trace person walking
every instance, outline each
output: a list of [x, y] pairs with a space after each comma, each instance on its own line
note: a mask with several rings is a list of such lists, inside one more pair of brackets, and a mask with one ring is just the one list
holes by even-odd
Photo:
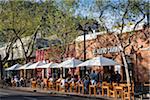
[[119, 83], [121, 79], [121, 76], [118, 71], [116, 71], [115, 78], [116, 78], [116, 82]]

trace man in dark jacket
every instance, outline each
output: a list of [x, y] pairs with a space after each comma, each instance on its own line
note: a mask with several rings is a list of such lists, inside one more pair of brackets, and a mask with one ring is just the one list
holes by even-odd
[[116, 71], [115, 78], [116, 78], [116, 82], [119, 83], [121, 79], [121, 76], [118, 71]]

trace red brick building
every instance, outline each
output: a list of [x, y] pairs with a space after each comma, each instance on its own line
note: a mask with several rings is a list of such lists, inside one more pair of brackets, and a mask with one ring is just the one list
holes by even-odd
[[[122, 34], [121, 37], [123, 45], [129, 44], [128, 43], [128, 39], [130, 34], [134, 34], [131, 39], [131, 43], [125, 48], [126, 58], [128, 58], [127, 61], [129, 65], [129, 71], [132, 75], [132, 78], [136, 81], [140, 82], [144, 82], [149, 81], [150, 65], [150, 29], [139, 29], [141, 30], [137, 30], [133, 33], [134, 32], [127, 32]], [[107, 57], [113, 59], [121, 65], [120, 71], [121, 73], [122, 79], [125, 79], [125, 71], [122, 60], [119, 47], [117, 45], [117, 41], [114, 35], [115, 34], [103, 34], [100, 33], [95, 35], [96, 34], [87, 35], [86, 38], [86, 58], [89, 59], [97, 56], [102, 55], [105, 57]], [[81, 60], [83, 60], [84, 55], [83, 50], [84, 49], [82, 36], [79, 36], [80, 40], [79, 42], [76, 38], [76, 43], [70, 44], [70, 47], [67, 49], [65, 54], [64, 57], [75, 57]], [[48, 52], [55, 53], [55, 58], [61, 59], [60, 55], [56, 52], [62, 52], [59, 50], [51, 50], [53, 49], [51, 46], [51, 48], [43, 50], [38, 50], [36, 54], [36, 59], [37, 61], [42, 60], [47, 60], [52, 61], [51, 58], [52, 55], [47, 54], [50, 53]], [[100, 67], [93, 67], [96, 71], [98, 68], [98, 71]], [[107, 68], [105, 67], [101, 69], [105, 72], [105, 71]], [[56, 62], [60, 62], [60, 60], [55, 60]]]

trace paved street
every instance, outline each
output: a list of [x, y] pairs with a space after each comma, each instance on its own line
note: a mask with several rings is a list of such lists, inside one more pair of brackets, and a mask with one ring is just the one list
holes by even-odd
[[0, 89], [0, 100], [80, 100], [78, 99], [83, 100], [94, 100], [92, 97], [91, 99], [89, 98], [76, 97], [68, 96], [62, 96], [54, 95], [50, 94], [52, 95], [48, 94], [43, 94], [28, 92], [24, 92], [20, 91], [10, 90]]

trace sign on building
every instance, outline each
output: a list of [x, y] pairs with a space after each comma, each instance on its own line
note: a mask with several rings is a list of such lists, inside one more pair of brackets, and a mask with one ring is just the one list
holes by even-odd
[[122, 51], [121, 46], [113, 46], [115, 47], [102, 48], [98, 49], [94, 49], [93, 52], [94, 55], [99, 54], [103, 54], [112, 53], [116, 53]]

